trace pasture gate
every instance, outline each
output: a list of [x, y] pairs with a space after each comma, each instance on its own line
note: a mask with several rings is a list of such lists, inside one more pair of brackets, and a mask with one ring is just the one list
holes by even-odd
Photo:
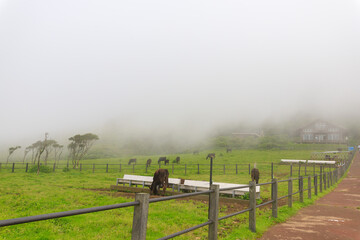
[[[54, 213], [4, 220], [0, 220], [0, 227], [45, 220], [50, 219], [89, 213], [127, 207], [134, 207], [132, 231], [132, 240], [145, 240], [146, 236], [149, 205], [152, 203], [205, 194], [209, 194], [208, 217], [208, 221], [161, 238], [161, 240], [169, 239], [203, 227], [208, 226], [208, 239], [213, 240], [217, 238], [218, 221], [248, 212], [249, 214], [249, 229], [256, 233], [256, 209], [266, 205], [271, 204], [272, 214], [274, 218], [278, 217], [278, 201], [287, 197], [288, 207], [292, 207], [294, 194], [299, 194], [299, 201], [303, 203], [304, 197], [304, 192], [308, 192], [307, 196], [310, 200], [312, 196], [312, 191], [315, 195], [334, 184], [344, 175], [350, 164], [353, 157], [353, 153], [351, 156], [335, 169], [329, 172], [322, 172], [319, 174], [310, 175], [306, 177], [302, 176], [281, 180], [273, 179], [269, 182], [258, 184], [249, 181], [249, 185], [238, 187], [224, 188], [220, 189], [218, 185], [213, 185], [206, 191], [189, 193], [173, 196], [151, 199], [147, 193], [138, 193], [135, 197], [135, 201], [131, 202], [90, 208], [74, 210], [63, 212]], [[249, 205], [248, 209], [233, 213], [222, 217], [218, 217], [219, 209], [219, 196], [222, 191], [233, 190], [243, 188], [249, 188]], [[262, 186], [265, 185], [271, 185], [271, 200], [260, 204], [256, 204], [256, 186]], [[288, 191], [286, 195], [282, 196], [278, 196], [278, 184], [288, 183]], [[299, 181], [299, 187], [296, 193], [293, 189], [293, 181]], [[307, 180], [307, 187], [304, 187], [304, 184]]]

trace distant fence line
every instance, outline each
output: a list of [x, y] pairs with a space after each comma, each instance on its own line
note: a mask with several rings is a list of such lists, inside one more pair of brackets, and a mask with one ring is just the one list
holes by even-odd
[[[137, 173], [141, 172], [146, 173], [154, 171], [158, 168], [168, 168], [171, 173], [180, 173], [185, 175], [190, 174], [202, 174], [210, 172], [209, 164], [174, 164], [174, 163], [165, 165], [161, 164], [152, 164], [150, 168], [145, 164], [134, 164], [130, 165], [126, 164], [85, 164], [81, 163], [78, 168], [73, 168], [71, 164], [55, 164], [48, 165], [54, 172], [61, 169], [68, 168], [75, 171], [86, 172], [90, 172], [94, 173], [99, 171], [107, 173], [112, 172]], [[288, 166], [290, 177], [294, 176], [306, 175], [320, 173], [323, 171], [331, 171], [336, 166], [325, 164], [315, 164], [293, 163], [288, 165], [278, 163], [257, 162], [257, 169], [258, 167], [261, 173], [263, 169], [270, 171], [271, 178], [274, 178], [274, 166], [285, 168], [284, 167]], [[252, 164], [213, 164], [213, 174], [237, 174], [245, 172], [250, 175]], [[29, 168], [34, 166], [37, 164], [29, 163], [14, 163], [16, 162], [7, 164], [0, 163], [0, 171], [7, 169], [14, 173], [21, 170], [27, 172], [29, 171]]]
[[[266, 205], [271, 204], [272, 213], [272, 217], [278, 218], [278, 204], [279, 200], [287, 198], [288, 207], [292, 207], [294, 195], [298, 194], [300, 203], [304, 201], [304, 192], [308, 192], [307, 197], [311, 200], [312, 194], [317, 195], [336, 183], [344, 175], [350, 164], [353, 157], [353, 153], [349, 158], [342, 163], [338, 168], [335, 168], [328, 172], [323, 171], [319, 174], [310, 175], [305, 177], [300, 175], [298, 178], [290, 178], [283, 180], [278, 180], [274, 178], [269, 182], [258, 184], [252, 181], [246, 186], [226, 188], [219, 189], [219, 185], [212, 185], [208, 191], [183, 194], [174, 196], [150, 199], [148, 193], [137, 193], [135, 196], [135, 201], [126, 203], [97, 207], [54, 213], [4, 220], [0, 220], [0, 227], [50, 219], [95, 212], [126, 207], [134, 206], [134, 210], [132, 230], [132, 240], [146, 240], [146, 235], [149, 204], [162, 201], [166, 201], [181, 198], [203, 194], [209, 194], [208, 213], [208, 221], [161, 238], [161, 240], [169, 239], [203, 227], [208, 226], [208, 239], [213, 240], [217, 239], [218, 225], [219, 221], [248, 212], [249, 214], [249, 228], [252, 232], [256, 232], [256, 209]], [[249, 188], [249, 208], [244, 210], [221, 217], [218, 217], [219, 211], [219, 196], [221, 191], [240, 189], [241, 188]], [[271, 185], [271, 200], [260, 204], [256, 204], [256, 186], [262, 186], [265, 185]], [[282, 196], [278, 196], [278, 184], [288, 182], [288, 191], [286, 195]], [[293, 189], [293, 182], [298, 180], [298, 188], [296, 192]]]

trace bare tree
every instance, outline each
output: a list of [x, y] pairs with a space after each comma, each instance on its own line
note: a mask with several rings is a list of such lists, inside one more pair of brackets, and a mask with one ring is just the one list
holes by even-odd
[[18, 149], [22, 147], [21, 146], [18, 146], [14, 147], [10, 147], [9, 150], [9, 155], [8, 155], [6, 164], [8, 164], [9, 159], [12, 154]]

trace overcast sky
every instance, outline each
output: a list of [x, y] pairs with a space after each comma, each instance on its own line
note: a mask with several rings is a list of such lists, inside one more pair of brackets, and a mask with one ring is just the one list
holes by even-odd
[[99, 133], [113, 125], [119, 129], [130, 128], [186, 132], [195, 132], [199, 129], [208, 129], [220, 123], [243, 121], [253, 121], [290, 116], [299, 112], [319, 111], [325, 117], [338, 113], [345, 115], [360, 107], [360, 0], [335, 1], [331, 0], [290, 0], [183, 1], [169, 1], [45, 0], [0, 0], [0, 107], [1, 111], [0, 144], [13, 143], [27, 139], [34, 142], [48, 132], [53, 136], [61, 133], [72, 134], [90, 132]]

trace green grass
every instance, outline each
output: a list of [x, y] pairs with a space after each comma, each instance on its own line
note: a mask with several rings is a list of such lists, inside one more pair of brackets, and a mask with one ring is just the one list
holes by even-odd
[[[69, 210], [100, 206], [133, 201], [134, 198], [117, 197], [115, 192], [106, 194], [93, 190], [101, 188], [107, 188], [115, 183], [115, 178], [122, 177], [124, 173], [132, 173], [132, 169], [119, 171], [119, 168], [111, 169], [106, 174], [104, 166], [92, 173], [92, 166], [87, 169], [84, 167], [81, 172], [77, 169], [71, 169], [67, 173], [62, 171], [63, 167], [51, 173], [25, 173], [23, 169], [15, 169], [15, 173], [11, 173], [10, 163], [6, 170], [3, 164], [0, 173], [0, 219], [8, 219]], [[133, 213], [133, 207], [119, 209], [24, 224], [0, 228], [0, 239], [130, 239]], [[173, 200], [150, 204], [147, 235], [147, 239], [156, 239], [207, 221], [207, 203], [195, 201], [177, 201]], [[229, 154], [218, 152], [214, 162], [218, 164], [252, 164], [256, 161], [261, 172], [261, 182], [270, 181], [271, 162], [279, 162], [280, 158], [308, 159], [312, 150], [263, 151], [247, 150], [233, 151]], [[248, 230], [247, 213], [238, 216], [221, 221], [219, 225], [219, 239], [253, 239], [257, 237], [270, 226], [278, 221], [282, 221], [307, 204], [311, 204], [315, 200], [306, 200], [303, 204], [295, 203], [293, 209], [280, 208], [278, 219], [269, 218], [269, 211], [259, 211], [257, 219], [257, 234], [252, 233]], [[204, 164], [204, 168], [197, 175], [197, 168], [188, 168], [186, 176], [181, 169], [176, 169], [170, 177], [179, 177], [197, 180], [208, 180], [209, 172], [205, 168], [210, 162], [205, 159], [206, 153], [202, 151], [199, 155], [185, 154], [180, 155], [182, 164]], [[250, 179], [247, 166], [236, 174], [235, 171], [227, 170], [224, 176], [222, 165], [215, 165], [213, 180], [222, 182], [239, 183], [248, 183]], [[207, 226], [179, 237], [176, 239], [207, 239]], [[82, 163], [96, 164], [103, 163], [119, 164], [127, 162], [127, 159], [107, 159], [87, 160]], [[275, 165], [275, 178], [287, 178], [289, 174], [289, 166]], [[261, 195], [263, 199], [270, 198], [270, 186], [261, 186]], [[146, 174], [144, 168], [137, 170], [134, 174], [151, 175], [156, 168], [155, 164]], [[287, 183], [279, 183], [279, 196], [285, 195], [287, 191]], [[145, 162], [149, 156], [136, 156], [139, 163]], [[225, 209], [220, 209], [220, 217], [226, 215]], [[170, 160], [175, 159], [176, 155], [169, 155]], [[151, 156], [153, 161], [160, 156]], [[294, 189], [297, 188], [297, 181], [294, 181]], [[307, 186], [307, 180], [303, 186]]]

